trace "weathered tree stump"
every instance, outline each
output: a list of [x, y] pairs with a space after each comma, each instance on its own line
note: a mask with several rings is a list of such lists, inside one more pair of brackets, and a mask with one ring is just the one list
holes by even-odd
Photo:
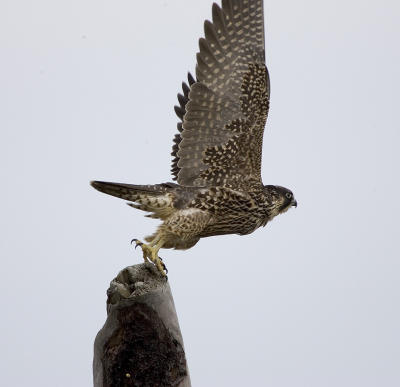
[[167, 281], [156, 269], [152, 264], [147, 263], [128, 267], [122, 270], [111, 283], [107, 293], [107, 319], [103, 327], [97, 334], [94, 345], [93, 377], [95, 387], [111, 387], [130, 386], [147, 387], [164, 386], [191, 387], [190, 379], [186, 361], [183, 343], [170, 287]]

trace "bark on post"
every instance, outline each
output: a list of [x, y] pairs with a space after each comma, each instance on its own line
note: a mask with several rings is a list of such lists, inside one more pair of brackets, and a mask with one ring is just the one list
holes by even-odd
[[169, 285], [165, 278], [160, 275], [153, 265], [148, 263], [128, 267], [122, 270], [111, 283], [107, 293], [107, 319], [103, 327], [97, 334], [94, 345], [93, 377], [95, 387], [109, 387], [132, 386], [148, 387], [162, 386], [191, 387], [190, 379], [186, 361], [182, 338], [171, 292]]

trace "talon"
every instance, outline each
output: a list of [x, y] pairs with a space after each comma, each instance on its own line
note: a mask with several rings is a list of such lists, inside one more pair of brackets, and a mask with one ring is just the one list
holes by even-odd
[[151, 261], [157, 268], [160, 273], [165, 277], [168, 272], [168, 270], [162, 260], [162, 258], [158, 257], [158, 251], [161, 247], [163, 243], [163, 241], [159, 241], [156, 245], [152, 244], [149, 245], [142, 242], [135, 238], [131, 240], [131, 244], [136, 243], [135, 249], [139, 246], [141, 247], [143, 254], [143, 258], [145, 262], [147, 262]]
[[157, 257], [160, 258], [162, 268], [164, 269], [166, 274], [168, 274], [168, 270], [166, 265], [165, 267], [165, 264], [162, 259], [161, 257]]
[[136, 243], [135, 248], [135, 250], [138, 246], [142, 246], [143, 244], [142, 242], [135, 238], [133, 239], [132, 239], [130, 243], [133, 244], [134, 241]]
[[163, 269], [163, 271], [164, 269], [167, 275], [168, 271], [168, 270], [166, 266], [161, 257], [157, 257], [160, 259], [161, 265]]

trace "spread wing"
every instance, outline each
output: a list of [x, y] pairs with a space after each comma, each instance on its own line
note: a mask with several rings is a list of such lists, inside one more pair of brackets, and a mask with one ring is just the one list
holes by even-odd
[[188, 186], [228, 186], [234, 188], [245, 187], [255, 182], [261, 183], [261, 161], [263, 133], [269, 106], [269, 78], [265, 63], [263, 0], [222, 0], [222, 9], [214, 3], [212, 9], [212, 22], [206, 21], [204, 27], [206, 37], [199, 40], [200, 51], [197, 55], [196, 80], [189, 74], [187, 83], [182, 83], [183, 94], [178, 94], [179, 105], [174, 108], [182, 122], [178, 123], [178, 133], [174, 138], [172, 171], [173, 177], [180, 184]]

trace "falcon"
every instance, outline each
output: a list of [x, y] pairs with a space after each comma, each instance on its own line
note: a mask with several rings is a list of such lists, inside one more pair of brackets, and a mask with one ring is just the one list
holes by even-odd
[[158, 254], [160, 248], [188, 249], [194, 246], [201, 238], [226, 234], [246, 235], [269, 222], [276, 216], [287, 211], [292, 206], [298, 206], [293, 194], [289, 189], [276, 185], [263, 185], [261, 177], [261, 166], [263, 134], [269, 108], [270, 90], [269, 76], [265, 63], [264, 23], [263, 0], [222, 0], [222, 7], [214, 3], [212, 7], [212, 21], [206, 20], [204, 24], [204, 38], [200, 38], [195, 77], [189, 73], [187, 82], [182, 83], [182, 93], [178, 94], [179, 105], [174, 107], [179, 120], [172, 150], [172, 177], [177, 183], [171, 182], [153, 185], [138, 185], [97, 181], [92, 181], [91, 185], [99, 191], [129, 201], [130, 207], [149, 212], [148, 216], [162, 221], [155, 233], [145, 238], [146, 244], [134, 238], [135, 245], [141, 247], [144, 260], [153, 262], [162, 274], [166, 275], [166, 268]]

